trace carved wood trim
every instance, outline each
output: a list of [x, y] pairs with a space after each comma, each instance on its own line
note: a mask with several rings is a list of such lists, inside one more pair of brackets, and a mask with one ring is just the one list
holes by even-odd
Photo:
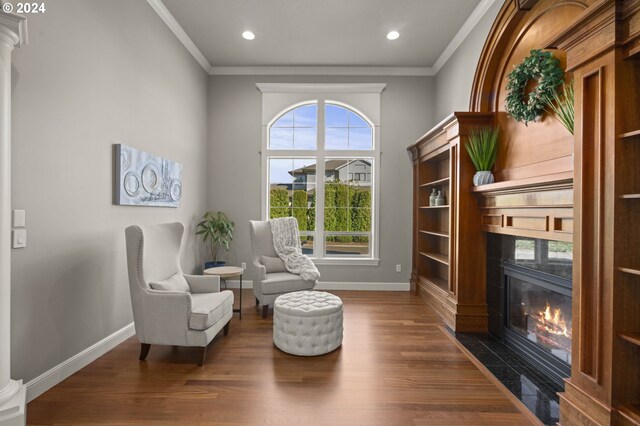
[[[601, 283], [604, 278], [603, 264], [604, 236], [604, 156], [603, 147], [604, 143], [603, 124], [603, 81], [604, 69], [599, 67], [593, 71], [585, 74], [579, 82], [581, 86], [581, 110], [584, 114], [581, 124], [581, 170], [576, 170], [582, 183], [581, 192], [578, 201], [581, 214], [579, 229], [581, 245], [578, 265], [580, 277], [580, 297], [578, 301], [579, 332], [578, 370], [584, 377], [593, 380], [596, 384], [601, 384], [602, 305], [601, 307], [602, 293]], [[579, 315], [588, 311], [589, 315]]]
[[489, 80], [493, 78], [493, 71], [495, 66], [492, 62], [496, 61], [499, 55], [495, 52], [500, 52], [507, 43], [508, 36], [517, 25], [518, 21], [526, 12], [518, 9], [516, 1], [506, 1], [496, 17], [482, 50], [475, 73], [472, 87], [469, 108], [470, 111], [489, 111], [488, 105], [491, 98], [491, 84]]
[[560, 34], [554, 37], [547, 45], [551, 47], [562, 49], [568, 53], [567, 66], [567, 71], [572, 71], [589, 60], [614, 47], [616, 42], [620, 38], [616, 26], [617, 10], [615, 2], [608, 0], [601, 0], [584, 11], [573, 24], [569, 26]]
[[537, 0], [517, 0], [518, 11], [519, 10], [527, 11], [530, 10], [539, 1]]
[[565, 425], [573, 425], [596, 426], [611, 425], [612, 409], [594, 399], [579, 388], [574, 385], [571, 379], [565, 379], [565, 392], [558, 394], [560, 401], [560, 424]]

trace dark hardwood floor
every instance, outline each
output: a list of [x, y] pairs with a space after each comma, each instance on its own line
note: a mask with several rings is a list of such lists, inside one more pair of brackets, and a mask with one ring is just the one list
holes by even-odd
[[28, 424], [103, 423], [120, 424], [143, 423], [187, 424], [370, 425], [523, 425], [532, 423], [507, 396], [473, 364], [444, 330], [438, 316], [418, 297], [396, 292], [333, 292], [344, 300], [344, 345], [332, 353], [318, 357], [297, 357], [280, 352], [272, 344], [272, 314], [264, 321], [254, 306], [251, 290], [244, 292], [243, 320], [234, 315], [228, 337], [219, 335], [208, 348], [204, 368], [196, 365], [196, 348], [152, 346], [146, 361], [138, 361], [140, 345], [135, 336], [28, 404]]

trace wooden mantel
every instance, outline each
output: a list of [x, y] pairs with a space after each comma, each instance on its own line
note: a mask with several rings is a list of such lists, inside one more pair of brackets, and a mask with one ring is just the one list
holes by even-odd
[[483, 231], [502, 234], [569, 242], [573, 241], [573, 177], [565, 175], [554, 175], [551, 180], [543, 179], [531, 179], [520, 181], [501, 182], [473, 188], [472, 191], [477, 195], [481, 213], [480, 219]]

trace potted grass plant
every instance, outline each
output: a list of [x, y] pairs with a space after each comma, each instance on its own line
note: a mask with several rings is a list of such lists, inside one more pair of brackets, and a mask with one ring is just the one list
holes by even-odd
[[224, 266], [225, 262], [218, 259], [220, 254], [220, 249], [223, 248], [227, 251], [233, 238], [234, 224], [222, 211], [214, 212], [208, 211], [203, 215], [202, 220], [196, 227], [196, 235], [201, 235], [205, 245], [209, 245], [211, 252], [212, 261], [205, 263], [205, 269], [215, 267]]
[[491, 171], [495, 163], [498, 149], [499, 131], [499, 127], [483, 127], [481, 128], [472, 130], [469, 135], [468, 140], [465, 146], [467, 151], [476, 170], [476, 173], [473, 178], [473, 182], [474, 186], [478, 186], [495, 182], [494, 176]]

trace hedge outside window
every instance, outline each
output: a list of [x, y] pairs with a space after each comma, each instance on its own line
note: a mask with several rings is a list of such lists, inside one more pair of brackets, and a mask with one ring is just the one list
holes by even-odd
[[[268, 129], [268, 182], [267, 213], [269, 218], [292, 216], [298, 220], [303, 252], [316, 258], [371, 258], [373, 254], [372, 224], [374, 219], [373, 200], [375, 157], [373, 128], [365, 118], [346, 106], [325, 102], [315, 102], [291, 108], [274, 120]], [[325, 114], [317, 114], [322, 106]]]

